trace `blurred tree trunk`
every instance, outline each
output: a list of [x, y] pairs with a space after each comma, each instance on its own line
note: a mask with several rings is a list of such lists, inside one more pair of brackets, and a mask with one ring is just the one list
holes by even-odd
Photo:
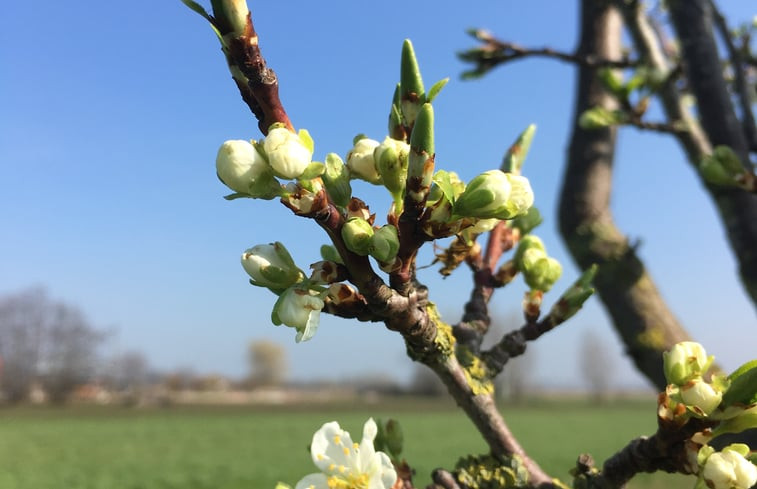
[[[569, 145], [559, 209], [560, 230], [572, 255], [583, 270], [597, 262], [599, 270], [594, 282], [599, 296], [612, 318], [617, 331], [624, 341], [627, 351], [639, 370], [659, 389], [664, 389], [666, 384], [663, 373], [661, 352], [677, 342], [687, 340], [688, 336], [666, 305], [643, 264], [626, 238], [615, 225], [609, 206], [612, 187], [612, 174], [617, 127], [610, 127], [596, 130], [587, 130], [579, 127], [578, 120], [583, 112], [593, 107], [601, 106], [611, 110], [617, 108], [615, 99], [606, 92], [597, 76], [597, 68], [579, 65], [577, 89], [573, 120], [573, 131]], [[581, 0], [581, 28], [578, 55], [614, 60], [621, 58], [621, 16], [608, 2], [595, 0]]]

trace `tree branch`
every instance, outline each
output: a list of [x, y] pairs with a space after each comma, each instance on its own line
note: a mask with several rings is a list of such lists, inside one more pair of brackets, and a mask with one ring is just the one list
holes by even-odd
[[[660, 389], [664, 389], [666, 382], [663, 375], [661, 352], [677, 342], [686, 340], [688, 336], [665, 304], [643, 264], [626, 238], [615, 226], [609, 205], [611, 193], [616, 128], [585, 130], [578, 125], [578, 118], [588, 108], [601, 106], [614, 111], [617, 103], [600, 82], [595, 68], [579, 66], [573, 128], [560, 198], [560, 230], [573, 257], [584, 270], [594, 263], [600, 266], [594, 281], [598, 294], [612, 317], [615, 328], [624, 340], [629, 354], [638, 368]], [[620, 18], [616, 10], [603, 2], [592, 0], [581, 0], [581, 37], [578, 53], [593, 53], [597, 56], [611, 58], [620, 54]]]
[[529, 57], [545, 57], [575, 64], [580, 66], [598, 68], [604, 67], [617, 68], [626, 68], [635, 66], [639, 63], [626, 57], [610, 58], [604, 58], [591, 53], [566, 53], [548, 47], [540, 48], [526, 48], [515, 43], [499, 40], [486, 30], [480, 29], [475, 29], [468, 32], [471, 36], [482, 42], [481, 46], [459, 53], [458, 57], [464, 61], [470, 62], [476, 65], [474, 69], [463, 73], [463, 78], [479, 77], [495, 67], [513, 61]]

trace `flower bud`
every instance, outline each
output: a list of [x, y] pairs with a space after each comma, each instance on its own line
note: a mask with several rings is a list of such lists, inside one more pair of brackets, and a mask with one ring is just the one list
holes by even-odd
[[374, 184], [381, 183], [381, 178], [376, 169], [374, 157], [374, 149], [380, 145], [377, 141], [367, 138], [362, 138], [355, 142], [354, 147], [347, 153], [347, 167], [349, 168], [351, 175]]
[[398, 458], [402, 452], [404, 439], [403, 431], [399, 422], [393, 419], [387, 421], [384, 432], [385, 439], [385, 443], [390, 453], [393, 457]]
[[562, 272], [562, 268], [559, 262], [553, 258], [549, 257], [543, 251], [535, 248], [531, 248], [526, 250], [523, 254], [520, 266], [526, 282], [532, 290], [538, 290], [544, 292], [549, 291], [554, 284], [560, 277]]
[[276, 242], [274, 243], [257, 245], [245, 251], [241, 258], [242, 265], [246, 272], [250, 275], [252, 284], [258, 286], [265, 287], [275, 290], [283, 290], [302, 280], [304, 274], [295, 264], [291, 256], [282, 243]]
[[342, 228], [341, 234], [347, 248], [351, 251], [362, 256], [368, 255], [371, 249], [374, 232], [373, 228], [369, 222], [359, 217], [348, 218]]
[[374, 232], [371, 242], [370, 254], [380, 262], [391, 262], [396, 256], [400, 246], [398, 235], [397, 228], [389, 224], [380, 228]]
[[306, 188], [303, 182], [295, 183], [291, 182], [286, 185], [281, 201], [288, 207], [294, 211], [297, 215], [309, 215], [323, 209], [327, 205], [325, 193], [323, 191], [322, 181], [319, 177], [308, 182], [310, 189]]
[[404, 191], [407, 177], [408, 165], [408, 155], [411, 147], [405, 142], [386, 137], [382, 143], [374, 149], [374, 159], [377, 171], [380, 175], [382, 183], [389, 191], [397, 203], [401, 198]]
[[307, 341], [315, 334], [319, 323], [319, 315], [324, 306], [324, 302], [315, 291], [294, 286], [287, 289], [281, 294], [274, 306], [271, 317], [275, 325], [285, 324], [286, 326], [293, 327], [297, 330], [296, 342]]
[[400, 78], [400, 86], [401, 110], [407, 126], [411, 127], [414, 123], [423, 102], [424, 94], [424, 87], [421, 75], [412, 44], [409, 40], [405, 40], [402, 47]]
[[522, 262], [523, 260], [523, 256], [527, 250], [535, 249], [540, 251], [546, 255], [546, 249], [541, 239], [535, 235], [526, 235], [521, 238], [515, 253], [513, 260], [520, 271], [523, 266]]
[[455, 203], [454, 213], [464, 217], [510, 219], [526, 213], [533, 203], [534, 197], [529, 181], [524, 177], [496, 170], [491, 170], [476, 177], [468, 184], [465, 190]]
[[699, 377], [680, 387], [680, 395], [681, 401], [699, 415], [708, 415], [714, 411], [722, 401], [722, 393], [714, 389], [712, 385], [707, 383]]
[[535, 133], [536, 127], [533, 123], [523, 131], [508, 150], [503, 160], [502, 169], [504, 172], [520, 175], [523, 164], [528, 153]]
[[241, 140], [230, 140], [223, 143], [218, 152], [216, 160], [216, 168], [219, 179], [228, 187], [238, 193], [258, 198], [270, 199], [276, 196], [280, 190], [280, 186], [274, 177], [266, 161], [249, 141]]
[[351, 197], [352, 193], [349, 177], [349, 173], [341, 158], [335, 153], [328, 153], [325, 159], [325, 173], [321, 176], [325, 186], [333, 202], [337, 205], [343, 207], [347, 206]]
[[749, 489], [757, 483], [757, 467], [744, 457], [749, 453], [749, 447], [742, 444], [731, 444], [720, 452], [712, 453], [705, 461], [700, 475], [711, 489]]
[[714, 148], [712, 155], [705, 156], [700, 164], [700, 171], [702, 175], [708, 182], [719, 185], [736, 185], [746, 172], [738, 156], [730, 147], [721, 145]]
[[664, 374], [669, 383], [677, 385], [683, 385], [691, 380], [704, 374], [712, 362], [707, 356], [705, 350], [700, 343], [686, 341], [678, 343], [671, 348], [671, 350], [663, 353]]
[[269, 163], [275, 175], [283, 178], [294, 179], [299, 177], [305, 172], [306, 168], [310, 165], [313, 151], [306, 145], [301, 136], [292, 132], [286, 128], [282, 127], [273, 127], [268, 133], [264, 141], [263, 146], [265, 152]]

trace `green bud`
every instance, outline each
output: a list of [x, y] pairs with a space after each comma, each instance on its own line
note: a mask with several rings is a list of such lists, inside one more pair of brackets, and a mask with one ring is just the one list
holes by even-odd
[[337, 205], [343, 207], [347, 206], [352, 194], [349, 173], [341, 158], [335, 153], [328, 153], [325, 159], [325, 171], [322, 176], [324, 184], [333, 202]]
[[250, 282], [254, 285], [268, 288], [276, 291], [285, 289], [299, 282], [304, 278], [304, 274], [297, 266], [289, 253], [281, 242], [257, 245], [245, 251], [241, 257], [242, 266], [251, 278]]
[[434, 122], [433, 109], [430, 104], [424, 104], [419, 113], [411, 134], [409, 159], [408, 160], [408, 190], [412, 192], [413, 198], [416, 202], [422, 202], [427, 196], [432, 182], [434, 171]]
[[520, 231], [521, 236], [525, 236], [544, 221], [543, 220], [538, 208], [531, 206], [527, 213], [517, 217], [510, 221], [511, 227]]
[[509, 149], [505, 156], [501, 167], [504, 172], [518, 175], [521, 174], [522, 167], [530, 148], [536, 129], [536, 124], [531, 124], [523, 131]]
[[403, 140], [405, 139], [405, 130], [402, 123], [401, 103], [400, 92], [400, 84], [398, 83], [393, 94], [391, 108], [388, 120], [388, 128], [390, 137]]
[[617, 97], [623, 97], [628, 95], [624, 90], [624, 84], [622, 76], [618, 73], [616, 69], [608, 68], [603, 68], [598, 71], [598, 77], [607, 90]]
[[680, 386], [685, 384], [694, 379], [703, 375], [712, 363], [713, 357], [707, 357], [705, 350], [700, 343], [685, 341], [676, 344], [669, 351], [663, 352], [663, 365], [665, 377], [668, 383]]
[[712, 155], [705, 156], [700, 164], [700, 171], [705, 180], [712, 184], [723, 185], [736, 185], [740, 178], [743, 178], [745, 171], [738, 156], [730, 147], [721, 145], [714, 148]]
[[393, 419], [387, 420], [385, 431], [385, 443], [390, 453], [394, 458], [398, 458], [401, 454], [403, 447], [404, 437], [402, 429], [399, 422]]
[[541, 239], [537, 236], [528, 234], [530, 235], [523, 236], [520, 240], [513, 259], [518, 269], [522, 268], [523, 255], [527, 250], [534, 249], [541, 251], [546, 256], [546, 249]]
[[535, 248], [532, 248], [525, 251], [522, 256], [522, 261], [520, 265], [524, 279], [531, 289], [545, 292], [549, 291], [554, 284], [560, 277], [562, 273], [562, 268], [560, 264], [556, 259], [549, 257], [542, 251]]
[[578, 123], [580, 128], [588, 130], [598, 129], [622, 123], [625, 119], [625, 115], [622, 111], [614, 110], [609, 110], [600, 106], [598, 106], [587, 110], [580, 115]]
[[385, 225], [375, 231], [372, 237], [370, 250], [370, 254], [380, 262], [391, 262], [396, 256], [400, 246], [397, 229], [392, 225]]
[[353, 148], [347, 153], [347, 166], [352, 176], [369, 182], [375, 184], [380, 184], [381, 178], [376, 169], [374, 157], [374, 149], [380, 145], [377, 141], [364, 137], [356, 141]]
[[347, 248], [351, 251], [362, 256], [368, 255], [371, 250], [374, 232], [373, 228], [369, 222], [359, 217], [348, 218], [342, 228], [341, 234]]
[[722, 400], [722, 392], [714, 388], [714, 386], [706, 382], [700, 377], [692, 380], [681, 386], [679, 394], [682, 402], [695, 413], [700, 416], [705, 416], [711, 414], [720, 404]]
[[419, 111], [421, 107], [424, 94], [424, 87], [419, 68], [412, 44], [409, 40], [405, 39], [402, 47], [400, 81], [400, 88], [401, 110], [407, 126], [413, 126], [416, 120]]
[[510, 173], [505, 173], [499, 170], [491, 170], [475, 177], [467, 186], [465, 190], [455, 203], [454, 210], [456, 215], [463, 217], [510, 219], [526, 213], [533, 203], [534, 197], [529, 181], [524, 177]]
[[332, 245], [325, 244], [320, 247], [320, 255], [324, 260], [344, 264], [343, 261], [336, 248]]
[[389, 191], [394, 199], [396, 204], [400, 203], [404, 193], [407, 178], [408, 168], [408, 160], [410, 149], [409, 145], [405, 142], [386, 137], [382, 143], [374, 149], [374, 156], [375, 164], [383, 184]]
[[580, 310], [584, 303], [594, 292], [594, 288], [591, 287], [591, 283], [595, 276], [597, 271], [597, 265], [593, 265], [583, 273], [568, 289], [551, 309], [549, 315], [553, 324], [558, 325], [571, 317]]

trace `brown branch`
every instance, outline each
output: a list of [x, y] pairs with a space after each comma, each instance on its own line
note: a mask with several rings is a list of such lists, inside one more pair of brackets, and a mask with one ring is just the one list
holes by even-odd
[[293, 131], [293, 126], [280, 100], [278, 92], [278, 80], [274, 71], [267, 66], [259, 47], [259, 40], [252, 22], [251, 15], [249, 15], [244, 33], [240, 36], [228, 38], [230, 27], [216, 19], [214, 23], [224, 38], [225, 44], [224, 51], [230, 71], [243, 99], [258, 120], [258, 127], [264, 135], [268, 133], [269, 127], [275, 123], [281, 123]]
[[459, 59], [476, 64], [475, 68], [463, 74], [463, 77], [475, 77], [480, 76], [497, 66], [513, 61], [530, 57], [545, 57], [575, 64], [581, 66], [597, 68], [607, 67], [612, 68], [627, 68], [637, 66], [639, 61], [631, 60], [627, 56], [617, 59], [604, 58], [590, 53], [567, 53], [546, 47], [542, 48], [526, 48], [515, 43], [499, 40], [487, 31], [479, 29], [470, 31], [473, 37], [482, 42], [481, 46], [469, 50], [458, 54]]
[[749, 90], [753, 90], [749, 86], [746, 80], [743, 57], [734, 44], [725, 18], [716, 6], [714, 0], [709, 0], [714, 16], [715, 24], [726, 46], [731, 65], [734, 72], [734, 88], [738, 98], [742, 115], [742, 128], [749, 145], [751, 151], [757, 151], [757, 126], [752, 109], [752, 105]]
[[432, 479], [434, 484], [427, 487], [427, 489], [462, 489], [457, 483], [453, 475], [449, 472], [440, 468], [436, 469], [432, 472]]

